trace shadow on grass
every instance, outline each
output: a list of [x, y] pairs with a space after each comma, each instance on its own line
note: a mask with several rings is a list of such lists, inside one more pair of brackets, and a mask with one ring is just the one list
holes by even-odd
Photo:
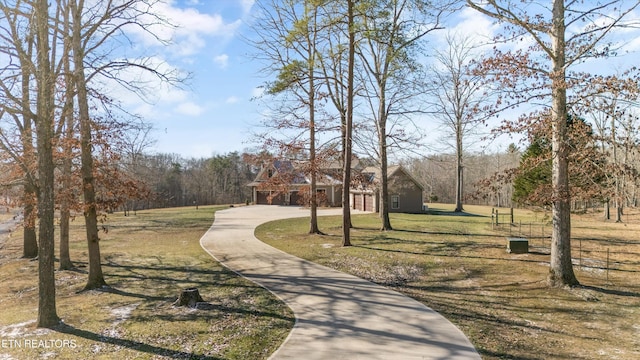
[[[214, 286], [218, 288], [232, 288], [236, 289], [243, 288], [247, 291], [261, 288], [257, 285], [234, 282], [228, 282], [237, 276], [225, 268], [218, 270], [210, 270], [201, 268], [185, 267], [161, 266], [123, 265], [110, 261], [104, 266], [121, 269], [119, 273], [109, 273], [107, 278], [116, 279], [115, 282], [94, 291], [157, 302], [163, 302], [169, 305], [177, 299], [178, 292], [188, 284], [189, 287], [198, 286], [207, 287]], [[275, 318], [293, 321], [293, 320], [274, 313], [236, 307], [231, 307], [213, 303], [211, 309], [225, 313], [247, 314], [255, 316]], [[176, 293], [168, 296], [164, 295], [135, 292], [128, 290], [132, 287], [129, 282], [150, 281], [154, 283], [157, 289], [161, 287], [175, 289]], [[199, 278], [190, 278], [189, 274], [203, 275], [211, 278], [206, 280]], [[143, 316], [139, 320], [144, 321]]]
[[[443, 257], [454, 255], [462, 258], [510, 261], [529, 263], [547, 262], [547, 259], [538, 258], [550, 256], [550, 249], [530, 244], [530, 250], [525, 254], [539, 257], [531, 259], [524, 258], [460, 255], [463, 250], [469, 250], [475, 253], [478, 250], [495, 248], [496, 249], [505, 247], [496, 243], [487, 243], [472, 241], [462, 241], [440, 242], [400, 238], [391, 236], [392, 232], [380, 232], [373, 229], [360, 227], [359, 230], [374, 230], [374, 235], [360, 235], [360, 244], [355, 244], [354, 247], [370, 250], [411, 255], [429, 255]], [[448, 232], [438, 232], [402, 229], [394, 229], [393, 232], [402, 232], [429, 235], [444, 235], [492, 238], [499, 238], [504, 235]], [[637, 274], [640, 270], [635, 268], [640, 262], [628, 260], [621, 260], [613, 263], [634, 268], [628, 269], [617, 267], [608, 269], [612, 271]], [[387, 246], [396, 244], [407, 245], [431, 245], [421, 252], [419, 247], [414, 250], [382, 248], [376, 245], [383, 245]], [[593, 265], [581, 265], [582, 268], [596, 270], [607, 270], [605, 265], [591, 264]], [[635, 256], [639, 253], [625, 251], [614, 251], [609, 252], [612, 256], [620, 255]], [[605, 251], [589, 251], [592, 253]], [[537, 237], [527, 237], [531, 240]], [[579, 258], [574, 257], [574, 261]]]
[[571, 238], [573, 240], [580, 241], [578, 240], [591, 241], [597, 243], [603, 246], [623, 246], [636, 245], [640, 245], [640, 241], [636, 241], [623, 239], [609, 238], [599, 238], [583, 236], [576, 236]]
[[[489, 356], [493, 358], [502, 359], [514, 359], [514, 357], [510, 354], [506, 352], [501, 352], [491, 351], [487, 349], [482, 348], [478, 348], [477, 350], [482, 357], [487, 357]], [[516, 358], [519, 360], [538, 360], [541, 358], [537, 356], [528, 357], [524, 357], [520, 355]]]
[[[481, 295], [476, 292], [481, 288], [471, 289], [454, 288], [446, 285], [432, 286], [410, 286], [402, 286], [399, 290], [409, 289], [412, 294], [418, 293], [423, 294], [414, 298], [432, 308], [445, 317], [455, 323], [474, 323], [479, 328], [508, 329], [508, 333], [517, 333], [521, 334], [533, 331], [544, 337], [552, 338], [556, 336], [569, 336], [590, 341], [599, 341], [600, 338], [582, 334], [578, 335], [568, 330], [554, 328], [530, 322], [520, 318], [516, 318], [500, 315], [505, 312], [518, 313], [532, 311], [529, 307], [516, 304], [508, 287], [502, 290], [498, 289], [490, 296]], [[538, 354], [530, 358], [522, 355], [534, 350], [525, 350], [529, 343], [523, 342], [514, 347], [515, 353], [500, 346], [485, 345], [489, 348], [475, 344], [479, 353], [485, 357], [504, 359], [539, 359], [558, 358], [558, 354], [553, 352], [553, 348], [549, 349], [547, 353], [538, 349]], [[570, 314], [574, 316], [578, 314], [587, 317], [592, 313], [590, 309], [577, 309], [569, 307], [553, 306], [554, 298], [550, 296], [543, 309], [538, 307], [538, 311]], [[503, 311], [496, 313], [479, 310], [485, 308], [497, 308]], [[462, 298], [458, 299], [454, 296], [463, 292], [467, 292]], [[584, 359], [586, 358], [575, 355], [570, 359]], [[536, 294], [532, 294], [536, 298], [540, 297]], [[484, 285], [481, 290], [486, 290]]]
[[214, 270], [199, 268], [187, 265], [183, 266], [150, 265], [146, 266], [142, 265], [126, 265], [115, 262], [109, 256], [105, 256], [106, 262], [102, 264], [102, 266], [116, 268], [126, 270], [132, 272], [136, 270], [153, 271], [165, 272], [169, 271], [176, 272], [182, 272], [194, 274], [209, 275], [213, 275], [217, 277], [222, 274], [231, 277], [233, 273], [223, 269], [221, 270]]
[[[235, 274], [226, 269], [214, 270], [192, 266], [140, 265], [126, 265], [117, 263], [111, 260], [107, 260], [107, 262], [102, 264], [104, 267], [118, 269], [123, 273], [107, 273], [108, 278], [114, 278], [138, 280], [147, 280], [168, 283], [174, 283], [178, 285], [182, 283], [188, 283], [192, 285], [198, 285], [207, 286], [215, 284], [221, 286], [230, 279], [235, 278]], [[207, 276], [206, 280], [199, 278], [192, 278], [191, 275], [196, 275]], [[235, 283], [228, 286], [239, 287], [242, 286]], [[184, 274], [184, 276], [178, 276], [178, 274]], [[173, 274], [176, 276], [167, 276]]]
[[[61, 269], [57, 267], [56, 266], [56, 271], [62, 271], [73, 272], [79, 274], [88, 274], [88, 271], [86, 270], [87, 266], [88, 266], [86, 262], [73, 260], [72, 262], [72, 266], [71, 268]], [[57, 264], [61, 263], [60, 262], [59, 258], [55, 258], [54, 261]]]
[[105, 268], [111, 268], [118, 271], [108, 272], [107, 279], [114, 279], [115, 283], [102, 289], [96, 290], [124, 296], [156, 301], [171, 301], [175, 300], [175, 296], [157, 296], [153, 295], [136, 293], [117, 289], [122, 285], [134, 281], [148, 281], [152, 282], [158, 286], [165, 286], [169, 284], [178, 291], [187, 284], [189, 287], [198, 286], [210, 286], [214, 285], [218, 287], [243, 287], [243, 285], [235, 283], [231, 284], [227, 284], [230, 279], [234, 278], [234, 274], [226, 269], [214, 270], [191, 266], [141, 265], [126, 265], [117, 263], [111, 260], [107, 260], [107, 262], [102, 264]]
[[[504, 235], [496, 234], [491, 234], [471, 233], [463, 231], [435, 231], [417, 230], [407, 229], [395, 228], [390, 232], [409, 233], [429, 235], [440, 235], [463, 236], [486, 237], [501, 237]], [[385, 234], [388, 232], [382, 232], [379, 228], [355, 226], [351, 229], [366, 231], [374, 231], [380, 233], [379, 238], [388, 238]], [[424, 241], [415, 241], [421, 243]], [[405, 239], [400, 241], [406, 241]]]
[[[461, 255], [460, 252], [466, 249], [475, 249], [498, 248], [493, 244], [481, 244], [470, 242], [465, 242], [461, 243], [441, 243], [439, 247], [434, 247], [422, 252], [404, 250], [388, 249], [380, 248], [369, 245], [358, 245], [360, 244], [351, 245], [355, 248], [360, 248], [374, 251], [394, 253], [414, 255], [427, 255], [437, 257], [449, 257], [454, 256], [458, 258], [485, 260], [492, 260], [509, 262], [532, 263], [537, 264], [543, 262], [548, 264], [549, 259], [531, 259], [519, 257], [503, 257], [481, 256]], [[574, 264], [575, 268], [580, 268], [590, 270], [597, 270], [606, 271], [606, 266], [590, 265], [583, 264], [579, 266]], [[548, 257], [551, 253], [533, 250], [521, 255], [531, 255], [539, 257]], [[607, 271], [624, 273], [638, 273], [640, 270], [629, 269], [609, 268]], [[620, 263], [627, 265], [634, 265], [637, 263], [625, 261]], [[578, 260], [574, 256], [574, 261]], [[604, 288], [602, 292], [607, 292]]]
[[608, 289], [594, 286], [586, 285], [580, 285], [579, 288], [581, 288], [589, 290], [596, 292], [612, 295], [628, 297], [636, 297], [640, 298], [640, 293], [636, 292], [626, 291], [622, 290]]
[[[481, 246], [470, 246], [470, 243], [463, 243], [461, 244], [443, 244], [439, 247], [430, 249], [424, 252], [416, 252], [404, 250], [385, 249], [364, 245], [353, 245], [353, 247], [361, 248], [369, 250], [385, 252], [397, 253], [415, 255], [427, 255], [437, 257], [450, 257], [454, 255], [458, 258], [505, 261], [510, 262], [540, 263], [540, 259], [508, 258], [484, 256], [480, 256], [460, 255], [459, 252], [465, 248], [473, 248], [477, 249], [482, 248], [496, 248], [496, 246], [491, 244], [485, 244]], [[532, 254], [535, 255], [541, 255], [539, 254]], [[549, 255], [547, 254], [540, 254], [543, 255]]]
[[175, 297], [154, 296], [142, 294], [134, 293], [118, 289], [110, 286], [106, 286], [99, 289], [91, 290], [94, 291], [129, 297], [144, 299], [150, 301], [170, 301], [175, 300]]
[[148, 232], [163, 233], [174, 232], [181, 232], [184, 230], [195, 229], [199, 229], [203, 227], [201, 223], [197, 222], [186, 222], [153, 220], [148, 224], [141, 225], [135, 224], [131, 225], [127, 224], [113, 224], [102, 227], [108, 231], [115, 231], [126, 232], [127, 236], [132, 236], [134, 234]]
[[[174, 314], [168, 314], [156, 313], [149, 315], [133, 315], [128, 318], [131, 322], [143, 323], [151, 321], [160, 320], [168, 322], [182, 322], [199, 319], [206, 319], [213, 320], [218, 319], [222, 316], [233, 314], [259, 318], [267, 318], [283, 320], [292, 324], [295, 324], [295, 317], [286, 316], [272, 312], [265, 311], [249, 308], [244, 308], [237, 306], [229, 306], [213, 303], [207, 303], [206, 308], [198, 308], [197, 310], [193, 308], [184, 308], [194, 311], [179, 317]], [[174, 308], [168, 301], [167, 308]], [[177, 309], [180, 307], [174, 307]]]
[[463, 212], [456, 212], [452, 210], [444, 210], [432, 208], [430, 208], [429, 210], [428, 208], [426, 215], [435, 215], [456, 216], [477, 217], [488, 218], [489, 216], [470, 213], [462, 211]]
[[55, 331], [66, 334], [72, 335], [96, 342], [118, 346], [145, 353], [167, 357], [185, 359], [200, 359], [205, 360], [224, 359], [221, 357], [215, 357], [164, 348], [157, 346], [133, 340], [113, 337], [99, 334], [85, 330], [79, 329], [66, 324], [61, 324], [54, 328]]

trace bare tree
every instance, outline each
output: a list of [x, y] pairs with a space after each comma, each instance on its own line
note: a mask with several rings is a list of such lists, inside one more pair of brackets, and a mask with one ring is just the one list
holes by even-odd
[[467, 0], [468, 5], [481, 13], [507, 25], [507, 31], [499, 40], [527, 39], [533, 41], [529, 49], [508, 51], [498, 50], [493, 58], [484, 63], [487, 73], [492, 70], [491, 74], [505, 86], [518, 86], [512, 92], [518, 101], [550, 99], [552, 138], [552, 186], [553, 192], [551, 261], [548, 281], [551, 286], [579, 285], [574, 273], [571, 258], [571, 207], [569, 185], [567, 130], [567, 90], [578, 87], [585, 78], [570, 72], [570, 68], [594, 56], [609, 56], [611, 48], [602, 40], [617, 27], [623, 25], [622, 19], [633, 11], [640, 3], [636, 1], [613, 0], [605, 4], [594, 4], [587, 2], [566, 2], [562, 0], [553, 0], [549, 6], [533, 1], [481, 1]]
[[[65, 34], [70, 40], [73, 58], [73, 84], [75, 91], [79, 129], [81, 156], [81, 171], [83, 196], [83, 211], [85, 219], [87, 240], [89, 252], [89, 275], [85, 289], [92, 289], [106, 285], [102, 272], [98, 228], [98, 200], [96, 196], [98, 189], [94, 154], [97, 138], [106, 139], [100, 132], [106, 130], [105, 124], [97, 124], [98, 113], [92, 112], [91, 100], [96, 101], [107, 108], [115, 105], [90, 86], [91, 82], [97, 79], [109, 79], [143, 97], [146, 88], [138, 82], [120, 78], [121, 70], [134, 68], [140, 71], [152, 74], [162, 81], [175, 85], [182, 81], [178, 74], [160, 70], [161, 65], [152, 63], [148, 58], [134, 59], [115, 58], [111, 53], [111, 47], [123, 38], [127, 40], [127, 32], [131, 26], [137, 27], [152, 35], [153, 24], [170, 25], [152, 12], [157, 0], [125, 0], [117, 2], [86, 2], [82, 0], [70, 0], [61, 2], [63, 6], [68, 6], [71, 13], [71, 34]], [[104, 169], [114, 175], [113, 169]], [[109, 116], [109, 110], [104, 113]], [[118, 203], [123, 198], [119, 196]]]
[[82, 190], [83, 189], [85, 225], [89, 256], [89, 270], [88, 279], [85, 289], [95, 289], [106, 285], [102, 271], [98, 231], [98, 213], [96, 201], [96, 192], [94, 176], [94, 169], [91, 121], [89, 105], [89, 97], [84, 62], [86, 58], [85, 49], [82, 44], [83, 38], [82, 30], [83, 22], [84, 0], [69, 0], [72, 23], [71, 46], [73, 54], [74, 74], [74, 81], [77, 97], [80, 134], [81, 162]]
[[[597, 131], [602, 154], [608, 154], [608, 165], [605, 173], [612, 185], [605, 203], [607, 207], [612, 199], [616, 210], [616, 222], [622, 222], [623, 209], [626, 203], [631, 203], [633, 184], [638, 180], [639, 170], [631, 160], [637, 150], [635, 145], [638, 140], [638, 121], [636, 112], [640, 90], [637, 77], [627, 72], [616, 76], [593, 76], [589, 82], [588, 87], [593, 95], [588, 97], [589, 101], [583, 106], [579, 108], [580, 112], [588, 115], [594, 124]], [[608, 221], [610, 215], [607, 210], [605, 216]]]
[[[415, 0], [387, 0], [363, 4], [361, 11], [363, 20], [361, 25], [364, 36], [362, 43], [357, 50], [363, 69], [364, 95], [374, 121], [377, 144], [376, 151], [380, 169], [380, 214], [383, 230], [392, 230], [389, 217], [388, 170], [388, 152], [390, 146], [407, 140], [407, 136], [419, 132], [415, 125], [411, 131], [406, 129], [413, 124], [406, 115], [419, 111], [419, 107], [409, 105], [421, 93], [413, 76], [420, 71], [416, 56], [422, 39], [431, 32], [441, 28], [440, 20], [447, 6], [436, 8]], [[404, 124], [398, 123], [404, 119]]]
[[351, 246], [351, 238], [350, 234], [351, 222], [349, 192], [351, 180], [352, 152], [353, 138], [352, 140], [353, 128], [354, 106], [354, 84], [355, 50], [356, 45], [355, 32], [355, 0], [348, 0], [348, 6], [347, 24], [348, 28], [348, 59], [346, 105], [346, 115], [344, 123], [343, 139], [343, 178], [342, 201], [343, 212], [342, 233], [342, 246]]
[[[279, 139], [272, 136], [266, 137], [266, 144], [273, 143], [290, 156], [302, 153], [308, 154], [308, 164], [303, 171], [310, 177], [309, 203], [310, 207], [310, 224], [309, 233], [321, 233], [318, 227], [317, 214], [318, 201], [316, 188], [321, 159], [318, 155], [318, 145], [317, 134], [323, 127], [319, 126], [318, 115], [319, 111], [317, 90], [318, 58], [319, 28], [321, 24], [321, 9], [317, 2], [304, 0], [306, 1], [274, 1], [262, 7], [264, 16], [255, 32], [259, 39], [252, 44], [259, 50], [261, 59], [267, 63], [266, 70], [276, 74], [277, 79], [267, 85], [267, 95], [279, 96], [279, 111], [274, 112], [276, 119], [267, 120], [267, 128], [284, 130], [288, 134]], [[299, 133], [303, 128], [307, 135]], [[281, 110], [286, 108], [286, 113]]]
[[446, 38], [447, 47], [442, 50], [436, 50], [434, 58], [436, 62], [434, 66], [428, 87], [430, 96], [428, 101], [431, 107], [431, 111], [441, 122], [448, 136], [453, 139], [453, 146], [456, 158], [455, 187], [455, 212], [463, 212], [464, 186], [464, 156], [468, 139], [475, 134], [482, 120], [479, 114], [482, 103], [486, 101], [487, 95], [480, 75], [472, 73], [468, 67], [476, 55], [471, 38], [465, 38], [449, 33]]
[[[2, 77], [0, 85], [3, 94], [1, 119], [6, 118], [9, 127], [6, 131], [0, 128], [0, 147], [8, 153], [23, 172], [22, 183], [23, 193], [22, 197], [23, 213], [23, 258], [36, 258], [38, 251], [38, 246], [36, 232], [37, 180], [36, 171], [36, 153], [34, 147], [34, 136], [33, 131], [35, 115], [32, 111], [33, 78], [35, 71], [33, 58], [35, 30], [26, 19], [33, 13], [33, 8], [27, 4], [19, 2], [14, 3], [2, 1], [0, 7], [5, 26], [1, 37], [3, 44], [0, 48], [0, 52], [10, 60], [8, 65], [2, 69]], [[14, 131], [20, 134], [20, 141], [16, 141], [9, 135]]]
[[[60, 270], [68, 270], [74, 267], [70, 257], [69, 244], [71, 213], [75, 199], [75, 190], [73, 184], [74, 179], [73, 168], [75, 136], [74, 91], [72, 69], [71, 62], [68, 56], [62, 56], [65, 88], [64, 104], [61, 111], [61, 118], [60, 122], [64, 128], [64, 134], [62, 142], [62, 157], [61, 172], [60, 176], [61, 180], [62, 188], [58, 190], [60, 201], [60, 219], [59, 230], [60, 228], [59, 267]], [[70, 9], [67, 7], [63, 9], [63, 26], [65, 34], [69, 34], [71, 25], [70, 16]], [[66, 50], [70, 50], [70, 38], [66, 37], [63, 41], [65, 50]], [[69, 51], [63, 53], [69, 53]]]
[[[144, 170], [144, 155], [155, 142], [152, 136], [153, 125], [144, 121], [143, 119], [134, 119], [134, 121], [130, 121], [122, 132], [119, 141], [121, 151], [120, 152], [123, 159], [123, 167], [125, 172], [132, 178], [142, 181]], [[137, 208], [137, 204], [141, 196], [135, 196], [124, 201], [124, 215], [128, 216], [131, 209], [135, 212]]]
[[39, 225], [38, 231], [39, 245], [38, 255], [39, 271], [39, 299], [37, 327], [53, 327], [59, 323], [56, 309], [54, 263], [54, 239], [55, 185], [53, 153], [55, 98], [54, 100], [55, 74], [52, 65], [51, 58], [55, 58], [50, 47], [50, 27], [49, 5], [47, 0], [35, 0], [34, 5], [34, 20], [36, 40], [36, 77], [37, 90], [36, 121], [38, 172], [38, 203]]

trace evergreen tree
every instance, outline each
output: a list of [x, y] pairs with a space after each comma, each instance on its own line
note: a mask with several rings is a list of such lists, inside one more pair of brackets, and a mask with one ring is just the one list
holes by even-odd
[[[596, 198], [600, 200], [605, 192], [606, 184], [606, 178], [604, 174], [606, 162], [602, 153], [598, 151], [594, 140], [592, 128], [583, 118], [569, 114], [567, 118], [568, 139], [567, 143], [570, 150], [569, 161], [569, 185], [571, 196], [576, 200], [588, 200]], [[519, 167], [513, 182], [513, 201], [517, 203], [532, 206], [550, 206], [553, 202], [551, 183], [552, 175], [552, 150], [549, 133], [548, 117], [543, 116], [541, 121], [531, 127], [530, 133], [531, 143], [522, 156]]]
[[534, 205], [551, 205], [546, 201], [537, 201], [534, 195], [539, 193], [539, 191], [545, 188], [548, 190], [551, 184], [551, 172], [550, 147], [548, 141], [543, 137], [536, 137], [523, 154], [520, 163], [519, 173], [516, 176], [513, 183], [513, 201], [519, 204]]

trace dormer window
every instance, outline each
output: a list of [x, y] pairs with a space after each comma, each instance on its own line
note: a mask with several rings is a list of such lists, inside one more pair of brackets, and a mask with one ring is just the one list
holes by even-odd
[[268, 169], [268, 178], [271, 178], [273, 175], [273, 169]]

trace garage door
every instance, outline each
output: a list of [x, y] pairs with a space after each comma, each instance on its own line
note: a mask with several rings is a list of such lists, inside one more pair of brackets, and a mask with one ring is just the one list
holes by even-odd
[[364, 196], [364, 200], [365, 206], [364, 211], [374, 211], [374, 196], [370, 194], [365, 194]]
[[279, 194], [270, 199], [269, 198], [270, 192], [268, 191], [258, 191], [257, 194], [256, 204], [269, 205], [283, 205], [284, 203], [284, 196], [283, 194]]
[[362, 198], [363, 194], [354, 194], [353, 201], [353, 207], [357, 210], [365, 210], [363, 209]]
[[300, 195], [298, 191], [294, 191], [290, 193], [290, 205], [296, 206], [303, 205], [303, 201], [304, 201], [303, 197]]

